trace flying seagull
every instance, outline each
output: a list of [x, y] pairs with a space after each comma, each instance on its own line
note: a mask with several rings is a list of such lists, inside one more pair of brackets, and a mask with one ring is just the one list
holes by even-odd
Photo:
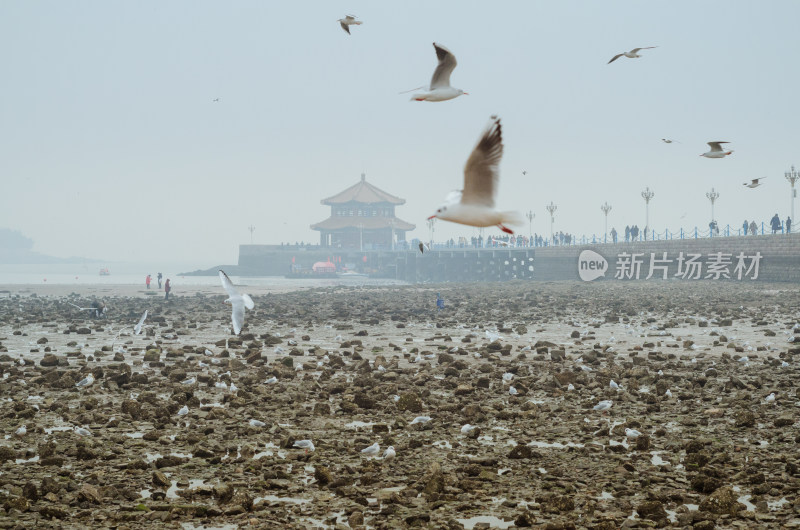
[[611, 59], [607, 64], [609, 64], [621, 57], [624, 56], [628, 58], [638, 58], [642, 57], [638, 53], [640, 50], [658, 48], [657, 47], [649, 47], [635, 48], [629, 51], [630, 52], [625, 52], [618, 54]]
[[147, 317], [148, 313], [146, 309], [145, 311], [141, 318], [137, 324], [134, 328], [134, 332], [137, 336], [141, 333], [143, 325]]
[[420, 241], [418, 246], [421, 253], [423, 253], [427, 250], [430, 251], [430, 245], [427, 243], [422, 242]]
[[750, 183], [745, 182], [743, 185], [749, 188], [755, 188], [761, 185], [760, 180], [762, 180], [766, 178], [767, 177], [764, 177], [760, 178], [752, 179]]
[[733, 153], [733, 150], [728, 151], [724, 151], [721, 146], [721, 144], [731, 143], [730, 142], [724, 141], [713, 141], [707, 143], [711, 147], [711, 151], [698, 155], [708, 158], [722, 158]]
[[667, 144], [676, 143], [682, 143], [674, 140], [663, 138], [662, 137], [662, 141]]
[[441, 45], [434, 42], [433, 44], [438, 58], [438, 63], [431, 80], [430, 85], [427, 91], [416, 93], [411, 97], [411, 101], [424, 101], [437, 102], [453, 99], [463, 94], [468, 95], [468, 93], [460, 89], [454, 88], [450, 86], [450, 76], [457, 64], [456, 58], [448, 49]]
[[216, 98], [211, 101], [213, 102], [219, 102], [220, 100], [220, 98]]
[[464, 187], [462, 191], [451, 193], [446, 200], [446, 204], [440, 207], [429, 219], [437, 218], [443, 220], [476, 227], [484, 227], [496, 225], [503, 231], [510, 234], [514, 232], [504, 224], [522, 224], [522, 218], [518, 211], [498, 211], [495, 207], [495, 198], [499, 181], [499, 165], [503, 151], [501, 124], [499, 118], [492, 116], [492, 120], [469, 157], [464, 170]]
[[223, 286], [230, 297], [224, 301], [232, 306], [232, 321], [234, 334], [239, 335], [244, 323], [245, 307], [252, 310], [254, 306], [252, 299], [246, 294], [242, 295], [236, 290], [230, 279], [225, 272], [219, 269], [219, 276]]
[[349, 27], [351, 25], [361, 25], [363, 21], [357, 21], [354, 15], [348, 15], [343, 19], [338, 19], [342, 28], [347, 34], [351, 34]]

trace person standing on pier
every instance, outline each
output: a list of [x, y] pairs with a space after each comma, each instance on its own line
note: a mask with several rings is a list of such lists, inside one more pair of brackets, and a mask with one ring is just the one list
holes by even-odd
[[612, 226], [612, 229], [610, 233], [612, 238], [612, 242], [615, 243], [617, 243], [617, 231]]

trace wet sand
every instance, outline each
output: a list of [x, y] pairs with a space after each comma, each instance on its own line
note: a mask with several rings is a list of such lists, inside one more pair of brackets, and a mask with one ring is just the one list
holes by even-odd
[[[513, 283], [387, 287], [337, 287], [278, 292], [263, 287], [248, 291], [256, 304], [240, 337], [230, 335], [230, 312], [220, 288], [200, 287], [178, 293], [170, 301], [137, 287], [0, 286], [0, 527], [235, 527], [308, 528], [486, 527], [607, 528], [654, 526], [740, 528], [800, 526], [800, 438], [798, 382], [800, 355], [800, 287], [706, 283]], [[85, 308], [98, 296], [110, 306], [106, 318], [94, 319], [66, 302]], [[397, 450], [393, 460], [364, 456], [360, 450], [374, 443]], [[149, 314], [141, 336], [131, 332], [145, 308]], [[296, 440], [312, 439], [313, 452], [293, 447]], [[614, 403], [606, 412], [592, 409], [603, 399]], [[436, 311], [436, 292], [445, 299], [445, 310]], [[638, 438], [626, 437], [626, 428], [642, 432]], [[75, 387], [91, 373], [92, 385]]]

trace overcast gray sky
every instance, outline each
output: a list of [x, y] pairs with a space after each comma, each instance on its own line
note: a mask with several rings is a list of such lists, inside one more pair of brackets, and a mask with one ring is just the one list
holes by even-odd
[[[545, 204], [557, 203], [555, 229], [579, 234], [603, 231], [602, 201], [612, 204], [608, 227], [644, 222], [643, 188], [652, 188], [651, 227], [707, 226], [711, 211], [705, 193], [713, 187], [720, 193], [715, 215], [722, 225], [789, 215], [789, 186], [783, 175], [800, 156], [800, 1], [598, 1], [437, 2], [89, 1], [24, 1], [0, 3], [0, 176], [0, 227], [16, 228], [35, 240], [35, 250], [58, 256], [88, 256], [120, 261], [160, 260], [209, 266], [237, 261], [238, 244], [249, 242], [248, 224], [256, 226], [255, 243], [319, 241], [309, 225], [329, 216], [320, 200], [356, 183], [362, 171], [374, 185], [408, 200], [396, 213], [418, 227], [409, 237], [427, 238], [426, 220], [450, 190], [461, 188], [464, 163], [491, 113], [502, 117], [505, 143], [498, 207], [535, 212], [534, 232], [550, 233]], [[428, 83], [436, 62], [432, 41], [447, 45], [459, 61], [450, 81], [471, 95], [440, 103], [411, 102], [398, 92]], [[719, 161], [700, 158], [709, 140], [728, 140], [735, 154]], [[436, 239], [476, 234], [472, 228], [437, 222]], [[644, 58], [606, 63], [614, 54], [645, 45]], [[365, 22], [345, 35], [336, 20], [350, 12]], [[744, 189], [744, 180], [768, 176], [762, 188]], [[682, 142], [665, 145], [662, 136]]]

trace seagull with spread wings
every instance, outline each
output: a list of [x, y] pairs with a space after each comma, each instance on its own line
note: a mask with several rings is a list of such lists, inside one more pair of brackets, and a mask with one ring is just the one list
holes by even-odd
[[493, 116], [491, 121], [470, 156], [464, 169], [464, 187], [462, 191], [448, 194], [448, 203], [440, 207], [429, 219], [437, 218], [443, 220], [476, 227], [484, 227], [496, 225], [503, 231], [510, 234], [514, 232], [504, 224], [523, 224], [521, 213], [514, 211], [500, 211], [495, 208], [495, 198], [499, 181], [499, 164], [503, 154], [502, 131], [499, 117]]
[[746, 181], [743, 185], [749, 188], [755, 188], [761, 185], [760, 181], [766, 178], [767, 177], [763, 177], [761, 178], [751, 179], [751, 182], [747, 183]]
[[252, 299], [246, 294], [240, 294], [236, 289], [230, 279], [224, 271], [219, 270], [219, 276], [223, 286], [230, 297], [223, 302], [232, 306], [232, 322], [234, 334], [238, 336], [244, 324], [245, 308], [253, 310], [254, 306]]
[[362, 21], [357, 21], [354, 15], [348, 15], [343, 19], [338, 19], [343, 30], [349, 35], [351, 34], [349, 27], [351, 25], [361, 25]]
[[457, 65], [456, 57], [445, 47], [434, 42], [433, 44], [438, 58], [438, 63], [431, 80], [430, 85], [427, 91], [416, 93], [411, 98], [412, 101], [425, 101], [436, 102], [450, 100], [462, 95], [469, 95], [461, 89], [451, 87], [450, 82], [450, 75]]
[[647, 47], [635, 48], [627, 52], [624, 52], [616, 55], [606, 64], [609, 64], [621, 57], [624, 56], [628, 58], [639, 58], [641, 57], [638, 52], [645, 49], [650, 49], [657, 48], [657, 46], [652, 47]]
[[733, 153], [733, 150], [727, 151], [723, 150], [722, 144], [726, 144], [731, 142], [723, 141], [713, 141], [707, 143], [711, 148], [711, 150], [707, 152], [700, 155], [707, 158], [722, 158]]

